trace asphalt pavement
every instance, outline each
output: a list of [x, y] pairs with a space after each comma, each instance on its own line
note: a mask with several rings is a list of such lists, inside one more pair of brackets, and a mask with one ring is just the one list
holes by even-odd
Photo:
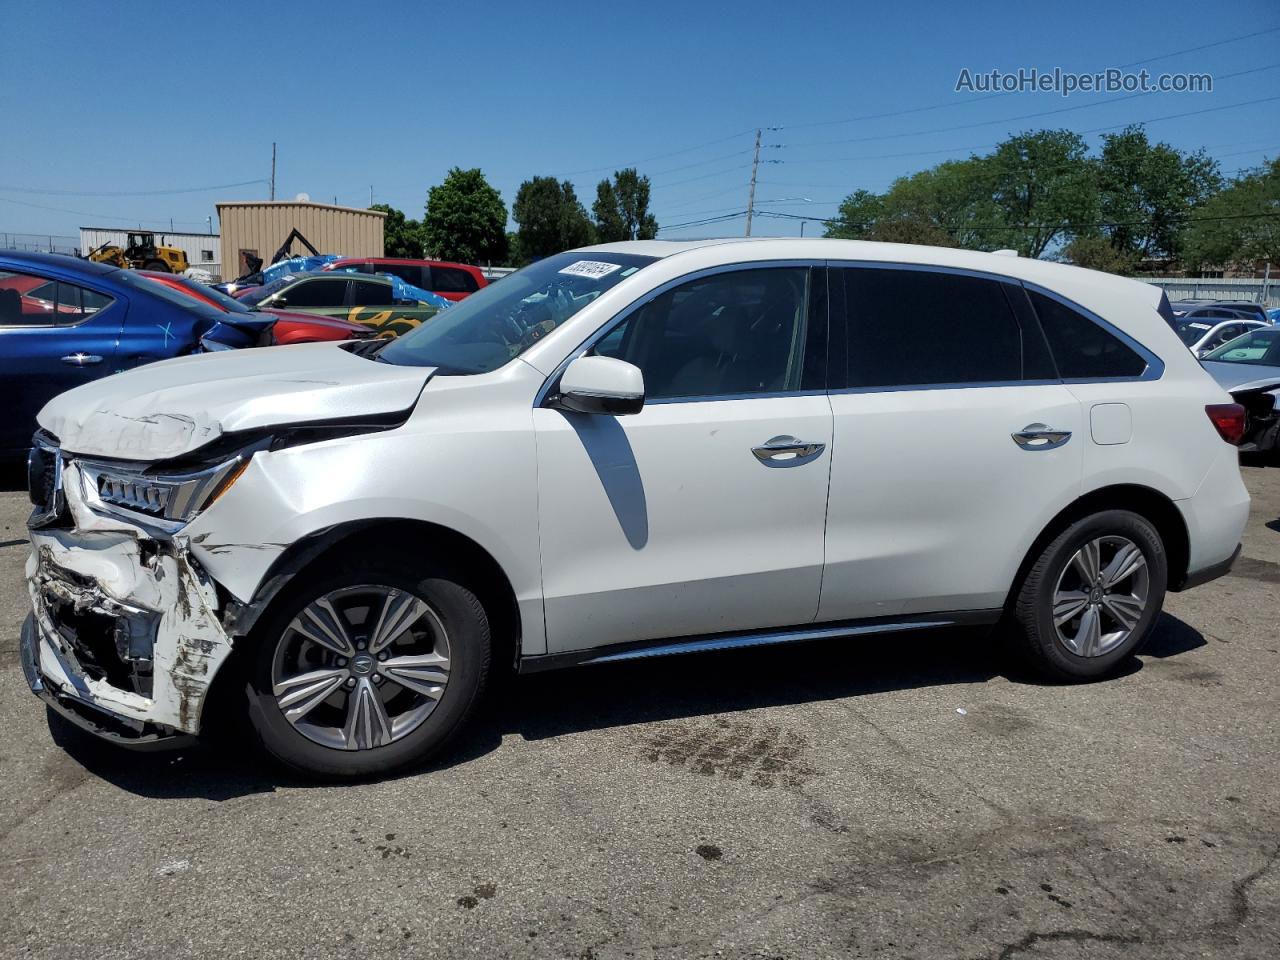
[[25, 494], [0, 492], [0, 948], [5, 956], [53, 958], [315, 957], [758, 958], [1270, 958], [1280, 955], [1280, 518], [1280, 469], [1246, 469], [1254, 504], [1243, 556], [1232, 576], [1170, 599], [1148, 649], [1113, 679], [1080, 686], [1041, 685], [1008, 667], [980, 631], [867, 638], [595, 667], [515, 679], [496, 688], [471, 736], [431, 769], [372, 784], [316, 786], [282, 773], [239, 745], [142, 756], [51, 738], [43, 706], [26, 691], [15, 653], [24, 611]]

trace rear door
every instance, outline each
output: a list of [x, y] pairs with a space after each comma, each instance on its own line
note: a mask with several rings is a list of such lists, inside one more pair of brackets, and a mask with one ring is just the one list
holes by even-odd
[[0, 269], [0, 404], [6, 412], [0, 431], [0, 448], [12, 452], [29, 446], [37, 412], [55, 395], [108, 374], [117, 366], [117, 347], [128, 304], [95, 289], [38, 274]]
[[431, 278], [430, 286], [424, 287], [451, 301], [460, 301], [480, 288], [475, 276], [468, 271], [455, 267], [435, 265], [430, 267]]
[[834, 436], [826, 556], [819, 620], [832, 620], [999, 607], [1031, 540], [1058, 511], [1078, 495], [1084, 443], [1080, 403], [1060, 381], [1021, 287], [989, 276], [902, 266], [832, 264], [831, 277]]
[[331, 277], [326, 276], [310, 277], [295, 282], [287, 286], [267, 305], [278, 309], [297, 310], [329, 316], [340, 316], [345, 315], [348, 285], [351, 281], [346, 275], [336, 274]]

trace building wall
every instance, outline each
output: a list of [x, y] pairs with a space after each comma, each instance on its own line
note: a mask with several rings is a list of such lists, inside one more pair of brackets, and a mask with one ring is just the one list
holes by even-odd
[[1164, 289], [1170, 300], [1184, 299], [1244, 300], [1263, 304], [1268, 307], [1280, 306], [1280, 284], [1277, 280], [1204, 278], [1157, 278], [1139, 277], [1142, 281], [1159, 286]]
[[[155, 230], [156, 244], [178, 248], [184, 251], [191, 266], [205, 270], [215, 275], [221, 274], [221, 254], [220, 237], [216, 234], [184, 232], [167, 232]], [[106, 244], [114, 244], [123, 248], [127, 246], [129, 229], [80, 227], [80, 254], [85, 257], [92, 250]]]
[[[229, 280], [244, 273], [243, 253], [249, 252], [263, 260], [265, 266], [292, 230], [296, 229], [321, 253], [331, 253], [346, 256], [384, 256], [383, 212], [298, 201], [217, 203], [225, 262], [223, 274]], [[302, 255], [309, 253], [301, 243], [294, 241], [292, 249], [293, 254]]]

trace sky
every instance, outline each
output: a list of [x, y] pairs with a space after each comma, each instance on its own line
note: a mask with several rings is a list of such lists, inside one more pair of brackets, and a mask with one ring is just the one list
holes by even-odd
[[[278, 144], [276, 196], [364, 207], [373, 199], [420, 217], [427, 192], [453, 166], [481, 168], [509, 206], [521, 182], [537, 174], [571, 180], [588, 211], [599, 179], [630, 165], [653, 181], [651, 207], [668, 238], [743, 234], [744, 218], [698, 223], [746, 210], [755, 130], [763, 128], [757, 210], [829, 218], [842, 198], [859, 187], [882, 192], [896, 177], [988, 149], [1009, 134], [1046, 127], [1074, 129], [1096, 148], [1105, 130], [1144, 120], [1150, 137], [1184, 149], [1205, 148], [1228, 174], [1280, 155], [1280, 6], [1274, 0], [1057, 3], [813, 3], [806, 0], [621, 4], [562, 2], [418, 3], [194, 4], [60, 0], [56, 5], [7, 3], [0, 38], [0, 101], [7, 131], [0, 141], [0, 231], [72, 236], [83, 225], [217, 231], [215, 202], [267, 198], [273, 140]], [[1212, 93], [984, 93], [955, 91], [959, 74], [1030, 69], [1087, 72], [1144, 61], [1149, 71], [1213, 73]], [[754, 235], [820, 234], [823, 224], [764, 216], [754, 220]]]

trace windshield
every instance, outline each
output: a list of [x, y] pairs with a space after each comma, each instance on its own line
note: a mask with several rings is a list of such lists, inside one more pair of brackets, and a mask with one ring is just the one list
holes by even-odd
[[113, 273], [113, 279], [170, 303], [178, 307], [212, 321], [218, 321], [225, 318], [226, 311], [177, 290], [167, 285], [129, 270], [122, 270]]
[[510, 361], [610, 288], [657, 258], [608, 252], [568, 252], [545, 258], [503, 279], [501, 283], [484, 287], [378, 351], [378, 360], [400, 365], [441, 367], [442, 372], [472, 374], [491, 372]]
[[[251, 309], [239, 301], [215, 289], [180, 275], [175, 275], [171, 281], [191, 291], [198, 297], [202, 297], [213, 301], [215, 305], [227, 312], [242, 313], [249, 313]], [[155, 281], [163, 285], [164, 281]]]
[[255, 307], [260, 303], [296, 281], [300, 275], [294, 274], [278, 279], [255, 289], [239, 298], [237, 301], [251, 308]]
[[1204, 355], [1202, 359], [1206, 360], [1259, 365], [1280, 366], [1280, 329], [1259, 329], [1245, 334]]
[[1203, 337], [1215, 324], [1201, 321], [1186, 320], [1174, 320], [1171, 325], [1175, 332], [1186, 346], [1191, 346]]

